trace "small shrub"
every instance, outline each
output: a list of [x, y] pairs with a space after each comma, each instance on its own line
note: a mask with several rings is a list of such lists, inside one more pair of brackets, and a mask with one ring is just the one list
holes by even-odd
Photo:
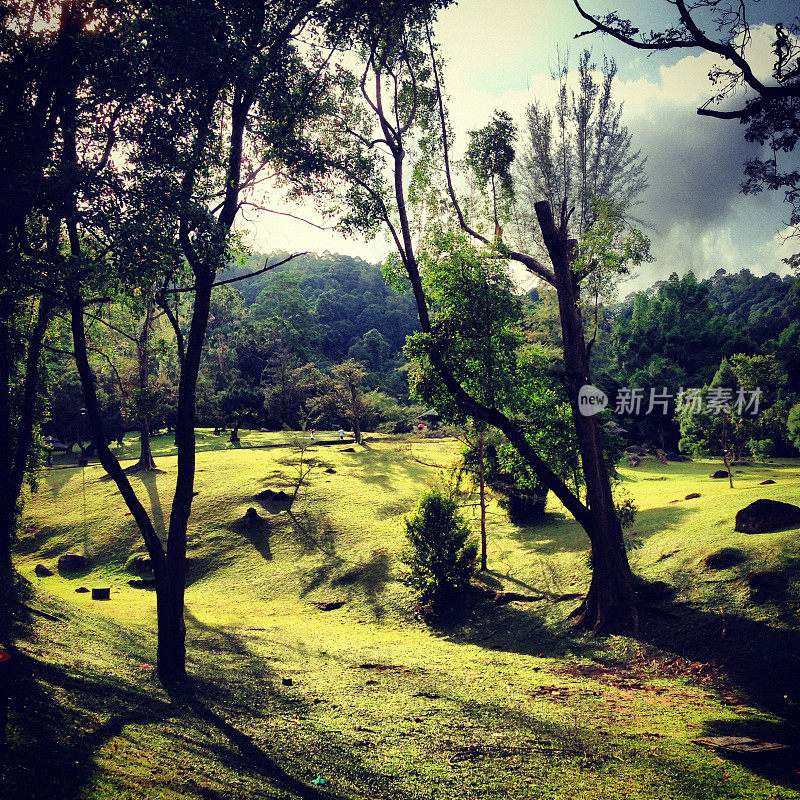
[[470, 532], [468, 524], [459, 511], [455, 500], [437, 489], [431, 489], [422, 495], [413, 513], [405, 521], [410, 548], [403, 553], [402, 560], [410, 571], [402, 580], [419, 593], [423, 606], [440, 607], [468, 585], [472, 575], [477, 551], [477, 544], [469, 540]]

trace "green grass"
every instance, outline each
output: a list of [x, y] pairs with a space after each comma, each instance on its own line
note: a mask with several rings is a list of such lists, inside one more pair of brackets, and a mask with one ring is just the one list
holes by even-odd
[[[254, 446], [289, 442], [289, 434], [244, 434], [242, 447], [200, 451], [189, 545], [192, 564], [186, 598], [187, 640], [194, 695], [169, 697], [153, 675], [155, 593], [129, 586], [128, 559], [144, 549], [131, 518], [99, 467], [53, 469], [28, 507], [16, 557], [21, 572], [31, 583], [28, 604], [62, 616], [62, 623], [20, 613], [4, 622], [1, 641], [17, 649], [23, 675], [10, 705], [4, 790], [9, 798], [249, 797], [434, 798], [799, 798], [795, 764], [736, 763], [692, 743], [701, 735], [739, 733], [789, 742], [795, 734], [786, 720], [797, 711], [797, 696], [783, 697], [794, 684], [798, 643], [797, 582], [791, 582], [786, 596], [760, 605], [751, 602], [745, 576], [753, 569], [777, 568], [797, 574], [797, 530], [748, 537], [732, 530], [735, 511], [760, 496], [796, 502], [800, 491], [800, 466], [796, 460], [744, 468], [734, 484], [708, 478], [712, 463], [661, 464], [646, 459], [638, 469], [622, 468], [623, 485], [641, 508], [631, 535], [642, 541], [630, 558], [640, 575], [676, 586], [674, 602], [643, 614], [640, 639], [612, 636], [597, 640], [570, 629], [565, 620], [574, 603], [553, 601], [553, 596], [585, 590], [588, 579], [586, 536], [554, 501], [540, 525], [513, 526], [494, 502], [490, 504], [489, 574], [482, 579], [494, 588], [545, 594], [544, 601], [498, 607], [485, 603], [466, 607], [458, 620], [428, 626], [416, 616], [414, 600], [397, 580], [405, 514], [458, 449], [454, 440], [384, 437], [348, 454], [337, 445], [306, 450], [321, 462], [289, 513], [253, 500], [257, 491], [291, 487], [299, 455], [293, 448]], [[156, 460], [163, 473], [130, 477], [163, 534], [174, 484], [175, 459], [166, 447]], [[68, 551], [86, 553], [92, 566], [81, 574], [36, 578], [32, 569]], [[722, 547], [738, 547], [748, 559], [727, 570], [707, 570], [700, 560]], [[112, 585], [111, 602], [95, 602], [75, 588]], [[240, 520], [251, 505], [265, 518], [261, 526], [247, 527]], [[313, 602], [344, 600], [342, 609], [323, 612]]]

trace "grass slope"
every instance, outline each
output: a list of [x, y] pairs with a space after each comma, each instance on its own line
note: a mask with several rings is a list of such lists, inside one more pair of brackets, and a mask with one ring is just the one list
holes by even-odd
[[[21, 672], [10, 706], [3, 792], [10, 798], [296, 798], [544, 798], [799, 798], [796, 763], [736, 763], [691, 743], [700, 735], [742, 734], [789, 742], [796, 740], [797, 581], [781, 597], [757, 606], [750, 599], [745, 576], [754, 569], [779, 568], [791, 576], [800, 558], [796, 530], [749, 537], [732, 531], [735, 511], [760, 496], [796, 502], [800, 487], [797, 461], [743, 468], [732, 491], [725, 481], [711, 480], [712, 463], [660, 464], [646, 460], [637, 469], [622, 469], [623, 484], [641, 508], [632, 534], [641, 546], [630, 552], [635, 567], [646, 579], [667, 581], [678, 589], [673, 602], [644, 613], [639, 641], [617, 635], [595, 641], [563, 624], [572, 604], [554, 598], [584, 590], [588, 578], [585, 535], [555, 502], [539, 526], [512, 526], [493, 502], [490, 507], [490, 572], [482, 578], [491, 587], [543, 595], [539, 603], [471, 604], [456, 622], [429, 627], [416, 618], [413, 599], [396, 579], [404, 540], [402, 520], [424, 488], [458, 452], [454, 440], [379, 437], [351, 453], [338, 444], [305, 450], [319, 461], [291, 512], [253, 500], [263, 488], [291, 488], [298, 469], [299, 451], [283, 445], [288, 435], [244, 434], [241, 446], [200, 452], [189, 552], [192, 564], [185, 606], [193, 695], [167, 696], [154, 678], [154, 593], [129, 586], [128, 558], [144, 551], [136, 527], [99, 467], [54, 469], [27, 508], [25, 530], [17, 546], [17, 564], [30, 583], [28, 604], [61, 617], [58, 623], [20, 611], [3, 619], [1, 642], [16, 650]], [[130, 478], [162, 533], [168, 515], [176, 462], [165, 443], [157, 460], [163, 473]], [[68, 551], [88, 554], [90, 570], [38, 579], [32, 569]], [[739, 548], [748, 559], [728, 570], [706, 570], [700, 559], [723, 546]], [[95, 602], [75, 588], [112, 585], [111, 601]], [[248, 528], [241, 519], [249, 506], [258, 508], [264, 523]], [[338, 610], [320, 611], [313, 602], [344, 601]]]

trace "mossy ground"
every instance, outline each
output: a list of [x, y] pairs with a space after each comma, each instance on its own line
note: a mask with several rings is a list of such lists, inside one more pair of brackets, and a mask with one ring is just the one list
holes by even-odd
[[[537, 526], [512, 526], [494, 502], [490, 506], [489, 587], [542, 595], [542, 601], [498, 607], [478, 600], [449, 622], [421, 621], [406, 589], [397, 580], [404, 540], [402, 520], [427, 484], [458, 452], [454, 440], [380, 436], [349, 453], [338, 442], [303, 453], [320, 461], [290, 511], [253, 499], [262, 489], [292, 489], [301, 453], [294, 448], [262, 446], [291, 443], [292, 435], [243, 432], [239, 448], [202, 430], [209, 448], [198, 453], [197, 491], [189, 536], [192, 565], [186, 599], [187, 639], [192, 692], [169, 697], [154, 678], [154, 593], [129, 586], [128, 558], [144, 551], [135, 524], [99, 467], [52, 469], [28, 506], [16, 558], [27, 586], [25, 603], [59, 617], [59, 623], [3, 605], [2, 640], [17, 654], [18, 676], [10, 704], [3, 790], [7, 798], [251, 798], [328, 797], [351, 798], [799, 798], [797, 764], [790, 760], [737, 763], [691, 742], [701, 735], [743, 734], [796, 744], [798, 629], [798, 530], [749, 537], [733, 531], [734, 512], [759, 496], [797, 502], [800, 480], [798, 461], [742, 467], [733, 487], [708, 477], [712, 463], [663, 464], [646, 459], [638, 469], [622, 468], [623, 484], [639, 505], [631, 561], [643, 578], [671, 583], [676, 597], [643, 609], [641, 636], [594, 639], [570, 629], [565, 619], [575, 603], [556, 598], [585, 590], [588, 578], [585, 535], [555, 502]], [[132, 474], [131, 481], [163, 533], [176, 469], [170, 438], [155, 446], [160, 474]], [[751, 570], [782, 569], [790, 579], [785, 594], [754, 605], [745, 578]], [[92, 567], [81, 573], [35, 578], [36, 563], [54, 564], [66, 550], [88, 554]], [[703, 557], [724, 547], [738, 547], [748, 559], [724, 571], [703, 567]], [[77, 587], [112, 586], [111, 601], [97, 602]], [[241, 517], [253, 505], [264, 523], [247, 527]], [[338, 610], [321, 611], [313, 602], [345, 601]], [[123, 451], [135, 457], [135, 439]]]

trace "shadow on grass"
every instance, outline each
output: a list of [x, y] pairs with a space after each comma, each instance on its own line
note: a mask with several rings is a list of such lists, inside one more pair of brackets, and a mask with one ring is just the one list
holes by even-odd
[[360, 594], [365, 598], [376, 618], [381, 619], [386, 613], [384, 608], [380, 601], [380, 597], [391, 577], [389, 556], [387, 552], [382, 550], [375, 550], [367, 562], [353, 567], [331, 580], [331, 587], [343, 587]]
[[141, 471], [133, 473], [141, 481], [147, 492], [151, 507], [151, 518], [157, 533], [161, 533], [166, 530], [163, 510], [157, 486], [157, 473], [150, 471]]
[[260, 518], [258, 520], [252, 521], [245, 517], [243, 517], [231, 523], [228, 527], [231, 531], [239, 534], [249, 541], [251, 544], [265, 560], [272, 560], [273, 556], [270, 544], [270, 539], [272, 535], [269, 523], [266, 519]]
[[[167, 720], [176, 714], [171, 704], [110, 671], [90, 672], [77, 666], [33, 656], [15, 644], [30, 636], [48, 652], [47, 633], [54, 631], [60, 639], [71, 621], [36, 623], [30, 613], [21, 610], [4, 618], [0, 631], [1, 640], [12, 655], [14, 662], [14, 674], [9, 699], [6, 763], [0, 760], [0, 796], [6, 800], [65, 800], [79, 795], [94, 771], [96, 752], [130, 725], [146, 725]], [[31, 593], [22, 589], [25, 602], [31, 602]], [[56, 655], [59, 659], [70, 651], [63, 649]]]

